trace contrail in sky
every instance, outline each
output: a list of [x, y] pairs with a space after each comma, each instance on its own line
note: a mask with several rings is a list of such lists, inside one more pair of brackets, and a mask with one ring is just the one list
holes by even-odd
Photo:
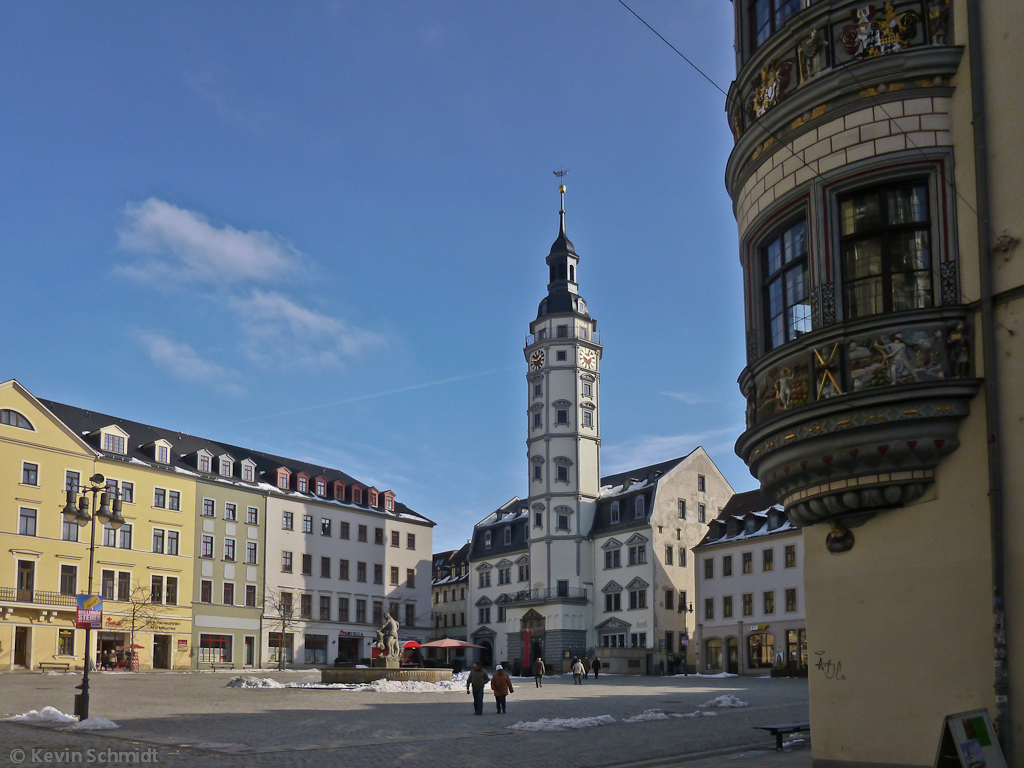
[[363, 395], [326, 403], [320, 404], [269, 414], [262, 414], [249, 418], [216, 425], [220, 427], [241, 424], [269, 418], [273, 418], [345, 404], [418, 390], [482, 377], [511, 370], [518, 370], [519, 366], [501, 368], [463, 376], [423, 383], [397, 389]]

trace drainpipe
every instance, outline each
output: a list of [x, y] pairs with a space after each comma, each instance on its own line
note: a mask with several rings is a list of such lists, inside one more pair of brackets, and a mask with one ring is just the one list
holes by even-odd
[[985, 116], [986, 112], [982, 63], [980, 0], [967, 0], [968, 32], [976, 188], [982, 348], [988, 451], [988, 473], [991, 534], [994, 630], [994, 651], [996, 723], [1000, 743], [1008, 764], [1014, 764], [1011, 749], [1011, 728], [1004, 599], [1003, 513], [999, 390], [996, 372], [997, 351], [994, 330], [993, 288], [991, 259], [989, 186]]

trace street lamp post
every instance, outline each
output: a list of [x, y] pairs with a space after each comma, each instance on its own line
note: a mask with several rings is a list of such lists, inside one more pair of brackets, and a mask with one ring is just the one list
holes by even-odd
[[[93, 594], [96, 521], [104, 525], [108, 524], [115, 530], [119, 529], [125, 521], [121, 514], [122, 504], [117, 491], [111, 492], [106, 488], [104, 476], [98, 473], [89, 478], [90, 487], [83, 488], [80, 496], [76, 487], [66, 490], [66, 503], [62, 511], [64, 519], [69, 523], [77, 523], [81, 528], [92, 523], [90, 535], [88, 589], [89, 597]], [[81, 721], [89, 718], [89, 674], [91, 654], [91, 627], [87, 625], [86, 630], [83, 676], [82, 685], [77, 687], [81, 690], [76, 711]], [[90, 494], [95, 512], [90, 513]], [[112, 509], [110, 495], [114, 496]]]
[[687, 627], [686, 616], [689, 613], [693, 614], [694, 610], [692, 602], [687, 606], [685, 601], [681, 600], [679, 606], [678, 612], [682, 614], [683, 618], [683, 631], [682, 636], [686, 641], [686, 645], [683, 646], [683, 662], [684, 676], [688, 676], [688, 665], [687, 658], [689, 643], [689, 639]]

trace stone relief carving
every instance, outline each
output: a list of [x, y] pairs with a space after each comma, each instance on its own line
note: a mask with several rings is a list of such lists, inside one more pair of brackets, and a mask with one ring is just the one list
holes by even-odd
[[850, 341], [848, 347], [848, 354], [853, 391], [860, 391], [875, 387], [946, 379], [951, 376], [950, 367], [945, 350], [945, 329], [938, 328], [933, 330], [896, 331]]
[[756, 420], [760, 422], [786, 410], [805, 405], [809, 402], [810, 385], [808, 361], [804, 358], [792, 358], [779, 365], [772, 368], [756, 382]]
[[753, 121], [761, 117], [770, 109], [779, 103], [784, 96], [790, 82], [793, 59], [786, 59], [779, 61], [773, 61], [762, 67], [760, 73], [753, 78], [753, 88], [747, 104], [748, 117]]
[[937, 45], [945, 45], [948, 27], [950, 4], [949, 0], [930, 0], [928, 4], [928, 17], [929, 39], [932, 44]]
[[857, 8], [851, 13], [851, 23], [843, 27], [839, 40], [847, 54], [856, 59], [869, 58], [894, 53], [912, 44], [918, 30], [919, 16], [915, 11], [896, 12], [892, 3], [887, 2], [879, 12], [875, 5], [868, 5]]
[[837, 342], [832, 345], [812, 350], [815, 360], [816, 399], [821, 400], [844, 394], [841, 382], [842, 377], [840, 368], [841, 358], [841, 344]]
[[822, 61], [828, 44], [818, 30], [812, 30], [806, 38], [801, 39], [797, 46], [800, 79], [802, 83], [814, 76], [822, 69]]

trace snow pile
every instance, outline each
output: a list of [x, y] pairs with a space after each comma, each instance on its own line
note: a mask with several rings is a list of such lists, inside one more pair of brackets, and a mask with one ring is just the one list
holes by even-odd
[[377, 680], [372, 683], [354, 686], [353, 690], [380, 693], [447, 693], [465, 690], [468, 673], [455, 674], [451, 680], [435, 682], [415, 681], [398, 681], [383, 679]]
[[358, 687], [354, 684], [338, 683], [334, 683], [296, 682], [284, 684], [284, 687], [289, 688], [320, 689], [332, 689], [336, 690], [341, 689], [350, 690]]
[[41, 711], [31, 710], [26, 713], [3, 719], [9, 722], [50, 723], [60, 723], [65, 724], [78, 722], [77, 718], [71, 715], [64, 714], [59, 710], [50, 706], [46, 706]]
[[[722, 673], [710, 674], [699, 674], [689, 675], [689, 677], [706, 678], [731, 678], [738, 677], [738, 675], [733, 673], [721, 672]], [[678, 674], [673, 677], [684, 677], [684, 675], [678, 675]]]
[[120, 726], [107, 718], [99, 717], [90, 717], [71, 726], [66, 730], [80, 731], [94, 731], [118, 729]]
[[225, 687], [236, 688], [244, 688], [277, 689], [286, 687], [284, 684], [270, 678], [265, 678], [246, 676], [238, 676], [231, 679]]
[[610, 714], [595, 717], [575, 718], [543, 718], [537, 721], [526, 722], [522, 721], [505, 727], [510, 730], [527, 731], [560, 731], [593, 727], [611, 724], [617, 722]]
[[704, 711], [698, 710], [691, 713], [681, 714], [672, 713], [672, 717], [683, 718], [687, 718], [707, 716], [715, 716], [718, 714], [713, 711]]
[[712, 700], [700, 705], [701, 707], [724, 708], [737, 708], [750, 706], [748, 702], [742, 700], [731, 694], [723, 694]]
[[660, 709], [649, 709], [640, 714], [623, 720], [626, 723], [631, 723], [647, 721], [668, 720], [670, 716]]

